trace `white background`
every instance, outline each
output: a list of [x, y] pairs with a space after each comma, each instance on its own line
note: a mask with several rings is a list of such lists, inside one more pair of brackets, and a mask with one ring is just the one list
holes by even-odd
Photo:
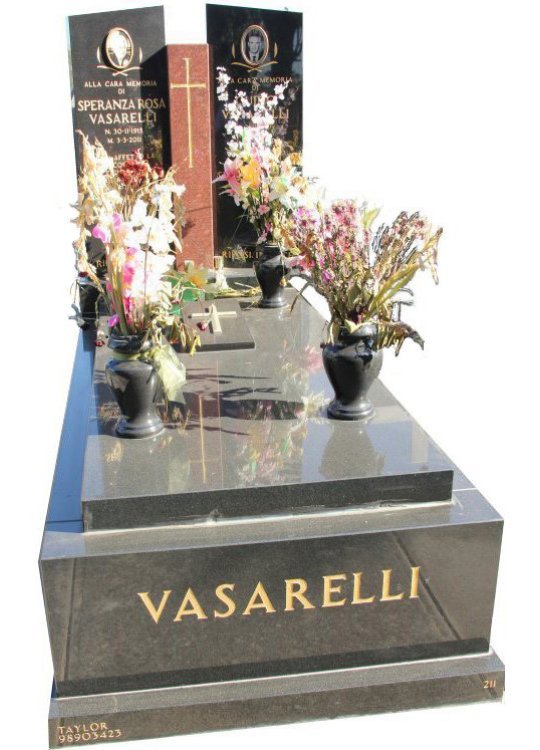
[[[150, 741], [135, 747], [238, 748], [303, 745], [321, 749], [329, 744], [391, 748], [505, 748], [533, 729], [539, 676], [538, 651], [539, 444], [538, 381], [539, 188], [538, 47], [539, 12], [536, 2], [485, 0], [327, 0], [291, 5], [305, 12], [305, 147], [307, 172], [319, 175], [335, 196], [363, 195], [393, 211], [419, 208], [443, 229], [439, 288], [422, 279], [411, 318], [427, 341], [425, 352], [408, 343], [398, 360], [387, 354], [382, 378], [506, 519], [492, 642], [508, 667], [507, 694], [503, 704], [472, 706]], [[149, 4], [108, 0], [27, 2], [20, 0], [2, 6], [1, 223], [2, 384], [3, 494], [0, 518], [3, 687], [10, 705], [0, 731], [3, 747], [46, 748], [46, 721], [52, 670], [37, 564], [37, 558], [77, 335], [75, 324], [68, 320], [72, 266], [68, 204], [76, 198], [64, 15]], [[205, 42], [204, 3], [197, 0], [166, 2], [168, 42]]]

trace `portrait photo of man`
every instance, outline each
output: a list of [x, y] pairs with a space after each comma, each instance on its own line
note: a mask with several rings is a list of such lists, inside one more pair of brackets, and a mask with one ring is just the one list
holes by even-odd
[[254, 66], [260, 65], [266, 58], [268, 53], [269, 43], [268, 36], [262, 27], [253, 25], [245, 30], [242, 37], [241, 50], [243, 57], [248, 64]]
[[105, 47], [108, 60], [112, 66], [120, 70], [126, 68], [131, 62], [133, 58], [133, 43], [128, 32], [120, 28], [115, 28], [108, 33], [106, 38]]

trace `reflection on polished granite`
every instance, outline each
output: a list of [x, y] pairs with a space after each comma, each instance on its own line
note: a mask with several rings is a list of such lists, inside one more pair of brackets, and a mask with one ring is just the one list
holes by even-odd
[[182, 355], [189, 373], [180, 403], [171, 403], [162, 411], [168, 427], [159, 437], [133, 441], [118, 438], [113, 431], [119, 413], [104, 379], [104, 369], [109, 353], [106, 347], [97, 350], [94, 375], [95, 399], [90, 415], [82, 491], [83, 517], [85, 530], [130, 528], [171, 524], [205, 518], [224, 518], [352, 507], [367, 504], [446, 501], [451, 497], [453, 465], [379, 380], [374, 383], [370, 394], [376, 408], [374, 417], [368, 422], [340, 422], [326, 418], [326, 406], [333, 394], [322, 365], [320, 343], [323, 333], [322, 319], [302, 300], [293, 309], [261, 310], [246, 303], [243, 312], [257, 346], [254, 350], [199, 353], [193, 357]]

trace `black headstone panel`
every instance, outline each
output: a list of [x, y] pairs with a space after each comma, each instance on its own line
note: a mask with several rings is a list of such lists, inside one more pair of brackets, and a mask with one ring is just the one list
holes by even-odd
[[77, 172], [79, 171], [81, 154], [80, 141], [76, 131], [82, 131], [93, 142], [96, 137], [116, 160], [124, 160], [134, 149], [141, 149], [147, 157], [167, 168], [170, 164], [168, 85], [163, 6], [72, 16], [68, 19], [73, 120], [76, 149]]
[[[300, 150], [302, 146], [302, 13], [207, 4], [207, 42], [214, 47], [214, 68], [223, 67], [232, 78], [229, 91], [231, 99], [234, 91], [243, 90], [250, 96], [273, 91], [275, 85], [290, 81], [288, 91], [294, 99], [279, 111], [282, 117], [289, 117], [285, 138]], [[221, 251], [231, 261], [230, 249], [235, 245], [240, 244], [247, 248], [246, 262], [234, 260], [234, 265], [250, 265], [255, 251], [255, 237], [251, 226], [242, 216], [242, 209], [236, 206], [231, 198], [226, 196], [219, 196], [217, 204], [218, 243]], [[223, 103], [218, 100], [215, 92], [216, 168], [220, 172], [226, 156], [226, 135], [224, 131]], [[259, 49], [252, 60], [249, 52], [248, 41], [250, 32], [261, 40]]]

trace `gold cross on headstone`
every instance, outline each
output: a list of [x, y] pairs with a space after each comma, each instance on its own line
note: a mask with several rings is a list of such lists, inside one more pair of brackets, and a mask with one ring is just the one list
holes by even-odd
[[192, 313], [189, 317], [193, 319], [205, 319], [200, 322], [209, 322], [213, 334], [222, 334], [222, 329], [220, 319], [225, 317], [229, 318], [238, 316], [236, 311], [225, 311], [219, 312], [215, 304], [212, 304], [206, 308], [204, 312], [198, 313]]
[[206, 89], [206, 83], [190, 83], [190, 58], [184, 58], [186, 76], [185, 83], [171, 83], [171, 88], [182, 88], [186, 89], [187, 115], [188, 143], [188, 160], [189, 168], [193, 168], [193, 153], [192, 130], [191, 105], [191, 89], [197, 88], [200, 89]]

